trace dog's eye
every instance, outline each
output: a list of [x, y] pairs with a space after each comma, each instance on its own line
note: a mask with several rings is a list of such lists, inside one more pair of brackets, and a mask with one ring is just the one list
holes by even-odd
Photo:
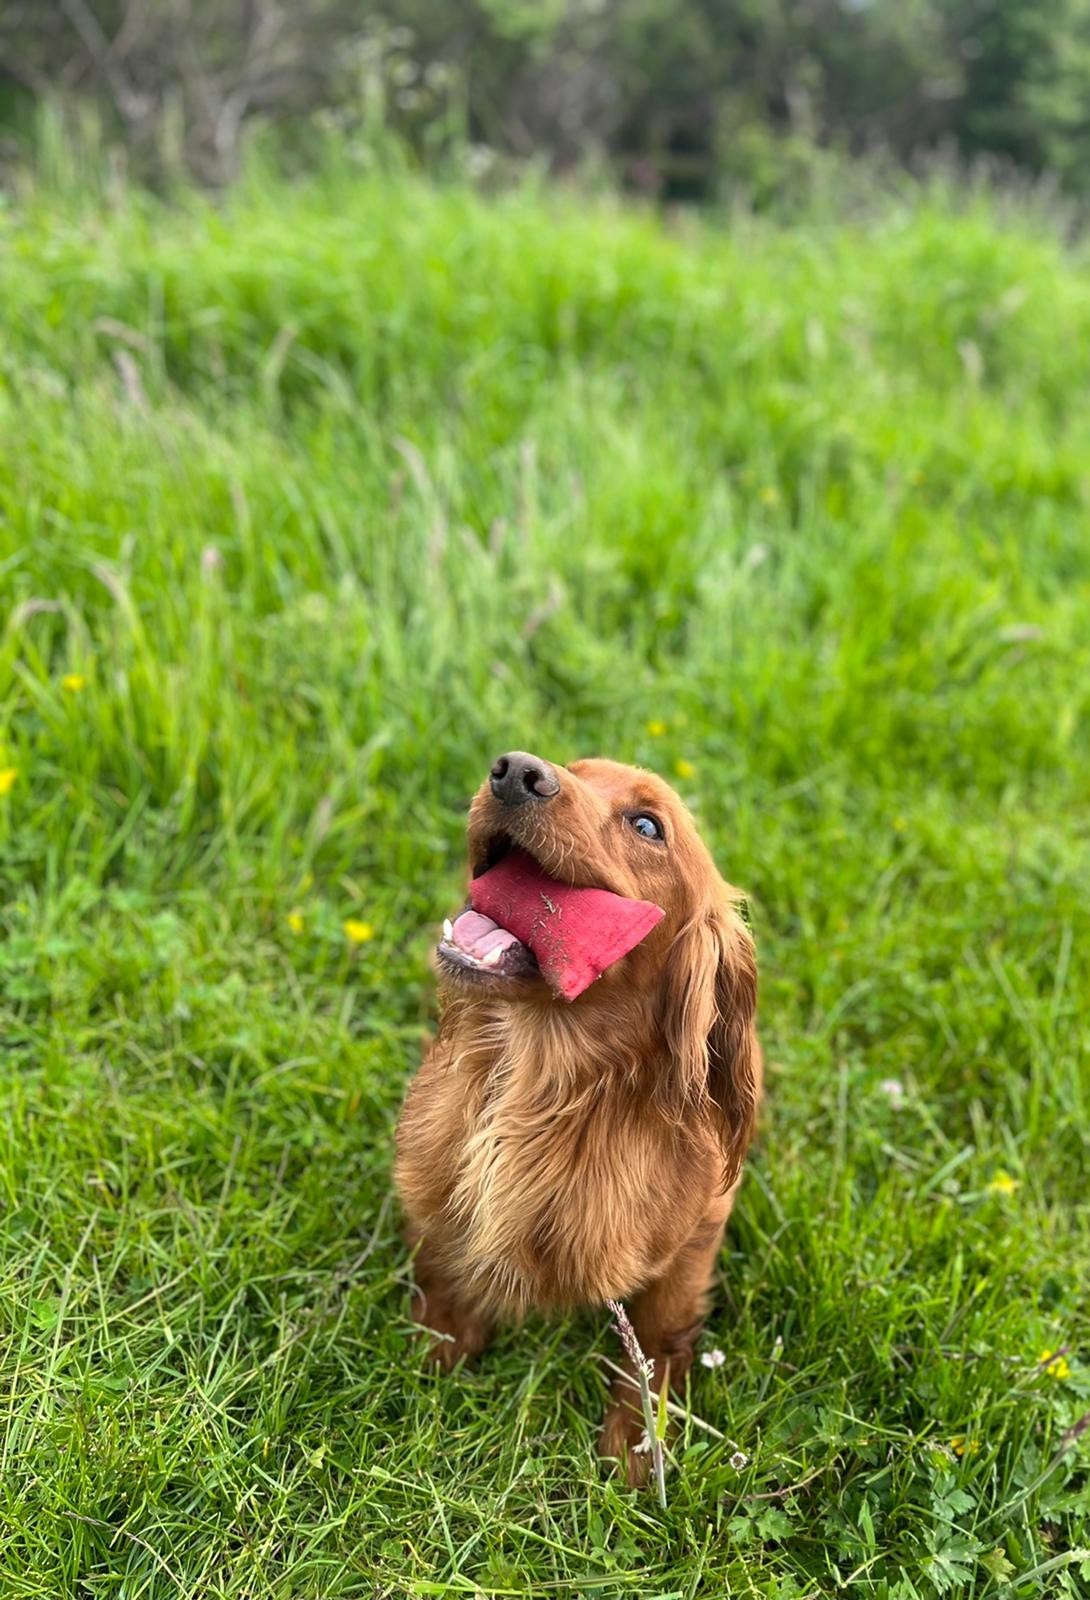
[[642, 837], [650, 840], [663, 841], [664, 835], [661, 825], [654, 817], [646, 813], [639, 813], [628, 818], [632, 826]]

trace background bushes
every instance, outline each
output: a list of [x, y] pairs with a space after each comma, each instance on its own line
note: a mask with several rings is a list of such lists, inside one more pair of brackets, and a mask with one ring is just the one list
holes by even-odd
[[221, 184], [237, 172], [244, 129], [256, 121], [276, 123], [287, 149], [306, 148], [305, 119], [315, 112], [335, 113], [347, 137], [368, 116], [396, 126], [427, 155], [452, 145], [477, 147], [477, 157], [538, 157], [561, 169], [598, 154], [635, 189], [672, 198], [710, 199], [742, 189], [760, 205], [796, 203], [823, 168], [816, 152], [876, 156], [914, 167], [940, 153], [1038, 174], [1047, 170], [1064, 189], [1081, 196], [1090, 184], [1090, 0], [394, 0], [382, 7], [344, 0], [9, 0], [0, 13], [0, 119], [17, 132], [31, 100], [44, 97], [96, 108], [124, 138], [141, 166], [160, 178], [183, 166], [207, 183]]

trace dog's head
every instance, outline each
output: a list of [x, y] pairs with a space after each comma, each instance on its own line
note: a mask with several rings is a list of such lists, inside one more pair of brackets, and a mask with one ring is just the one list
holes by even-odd
[[[729, 1171], [739, 1163], [752, 1127], [758, 1093], [754, 1022], [757, 982], [753, 943], [737, 911], [738, 896], [720, 876], [687, 808], [669, 785], [648, 771], [601, 759], [581, 760], [563, 768], [521, 751], [499, 757], [469, 808], [468, 841], [471, 876], [477, 879], [515, 850], [525, 852], [557, 884], [606, 890], [625, 899], [652, 902], [664, 912], [661, 922], [572, 1003], [572, 1012], [599, 1014], [604, 1039], [612, 1027], [643, 1036], [625, 1039], [626, 1050], [668, 1057], [672, 1068], [662, 1092], [710, 1100], [722, 1114]], [[517, 1005], [539, 1005], [554, 998], [529, 947], [486, 919], [456, 919], [439, 945], [439, 970], [445, 989]]]

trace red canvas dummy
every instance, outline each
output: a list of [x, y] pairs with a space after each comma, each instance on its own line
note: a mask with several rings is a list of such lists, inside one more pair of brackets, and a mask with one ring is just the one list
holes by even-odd
[[603, 971], [635, 947], [664, 918], [663, 909], [649, 902], [625, 898], [603, 889], [570, 886], [550, 878], [527, 853], [514, 851], [471, 883], [470, 894], [471, 912], [463, 912], [454, 925], [458, 944], [485, 961], [498, 963], [515, 939], [530, 949], [549, 985], [570, 1002], [583, 992]]

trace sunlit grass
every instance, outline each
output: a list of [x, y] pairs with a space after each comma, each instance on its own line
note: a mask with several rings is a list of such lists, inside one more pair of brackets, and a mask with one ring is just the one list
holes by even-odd
[[[826, 1597], [1085, 1593], [1090, 1392], [1087, 1208], [1090, 770], [1090, 275], [1038, 222], [932, 193], [863, 224], [801, 230], [666, 223], [608, 204], [528, 191], [489, 201], [412, 180], [340, 176], [295, 189], [252, 183], [218, 209], [196, 200], [168, 211], [122, 188], [80, 205], [43, 185], [0, 212], [0, 1000], [4, 1037], [0, 1136], [0, 1567], [11, 1595], [295, 1597], [447, 1594]], [[475, 1371], [438, 1381], [414, 1348], [389, 1170], [392, 1120], [431, 1014], [427, 948], [459, 892], [463, 806], [495, 752], [514, 746], [647, 762], [678, 783], [747, 904], [759, 940], [770, 1095], [766, 1127], [729, 1236], [707, 1342], [727, 1360], [693, 1369], [691, 1415], [674, 1450], [666, 1512], [602, 1476], [593, 1449], [613, 1347], [607, 1315], [506, 1333]]]

